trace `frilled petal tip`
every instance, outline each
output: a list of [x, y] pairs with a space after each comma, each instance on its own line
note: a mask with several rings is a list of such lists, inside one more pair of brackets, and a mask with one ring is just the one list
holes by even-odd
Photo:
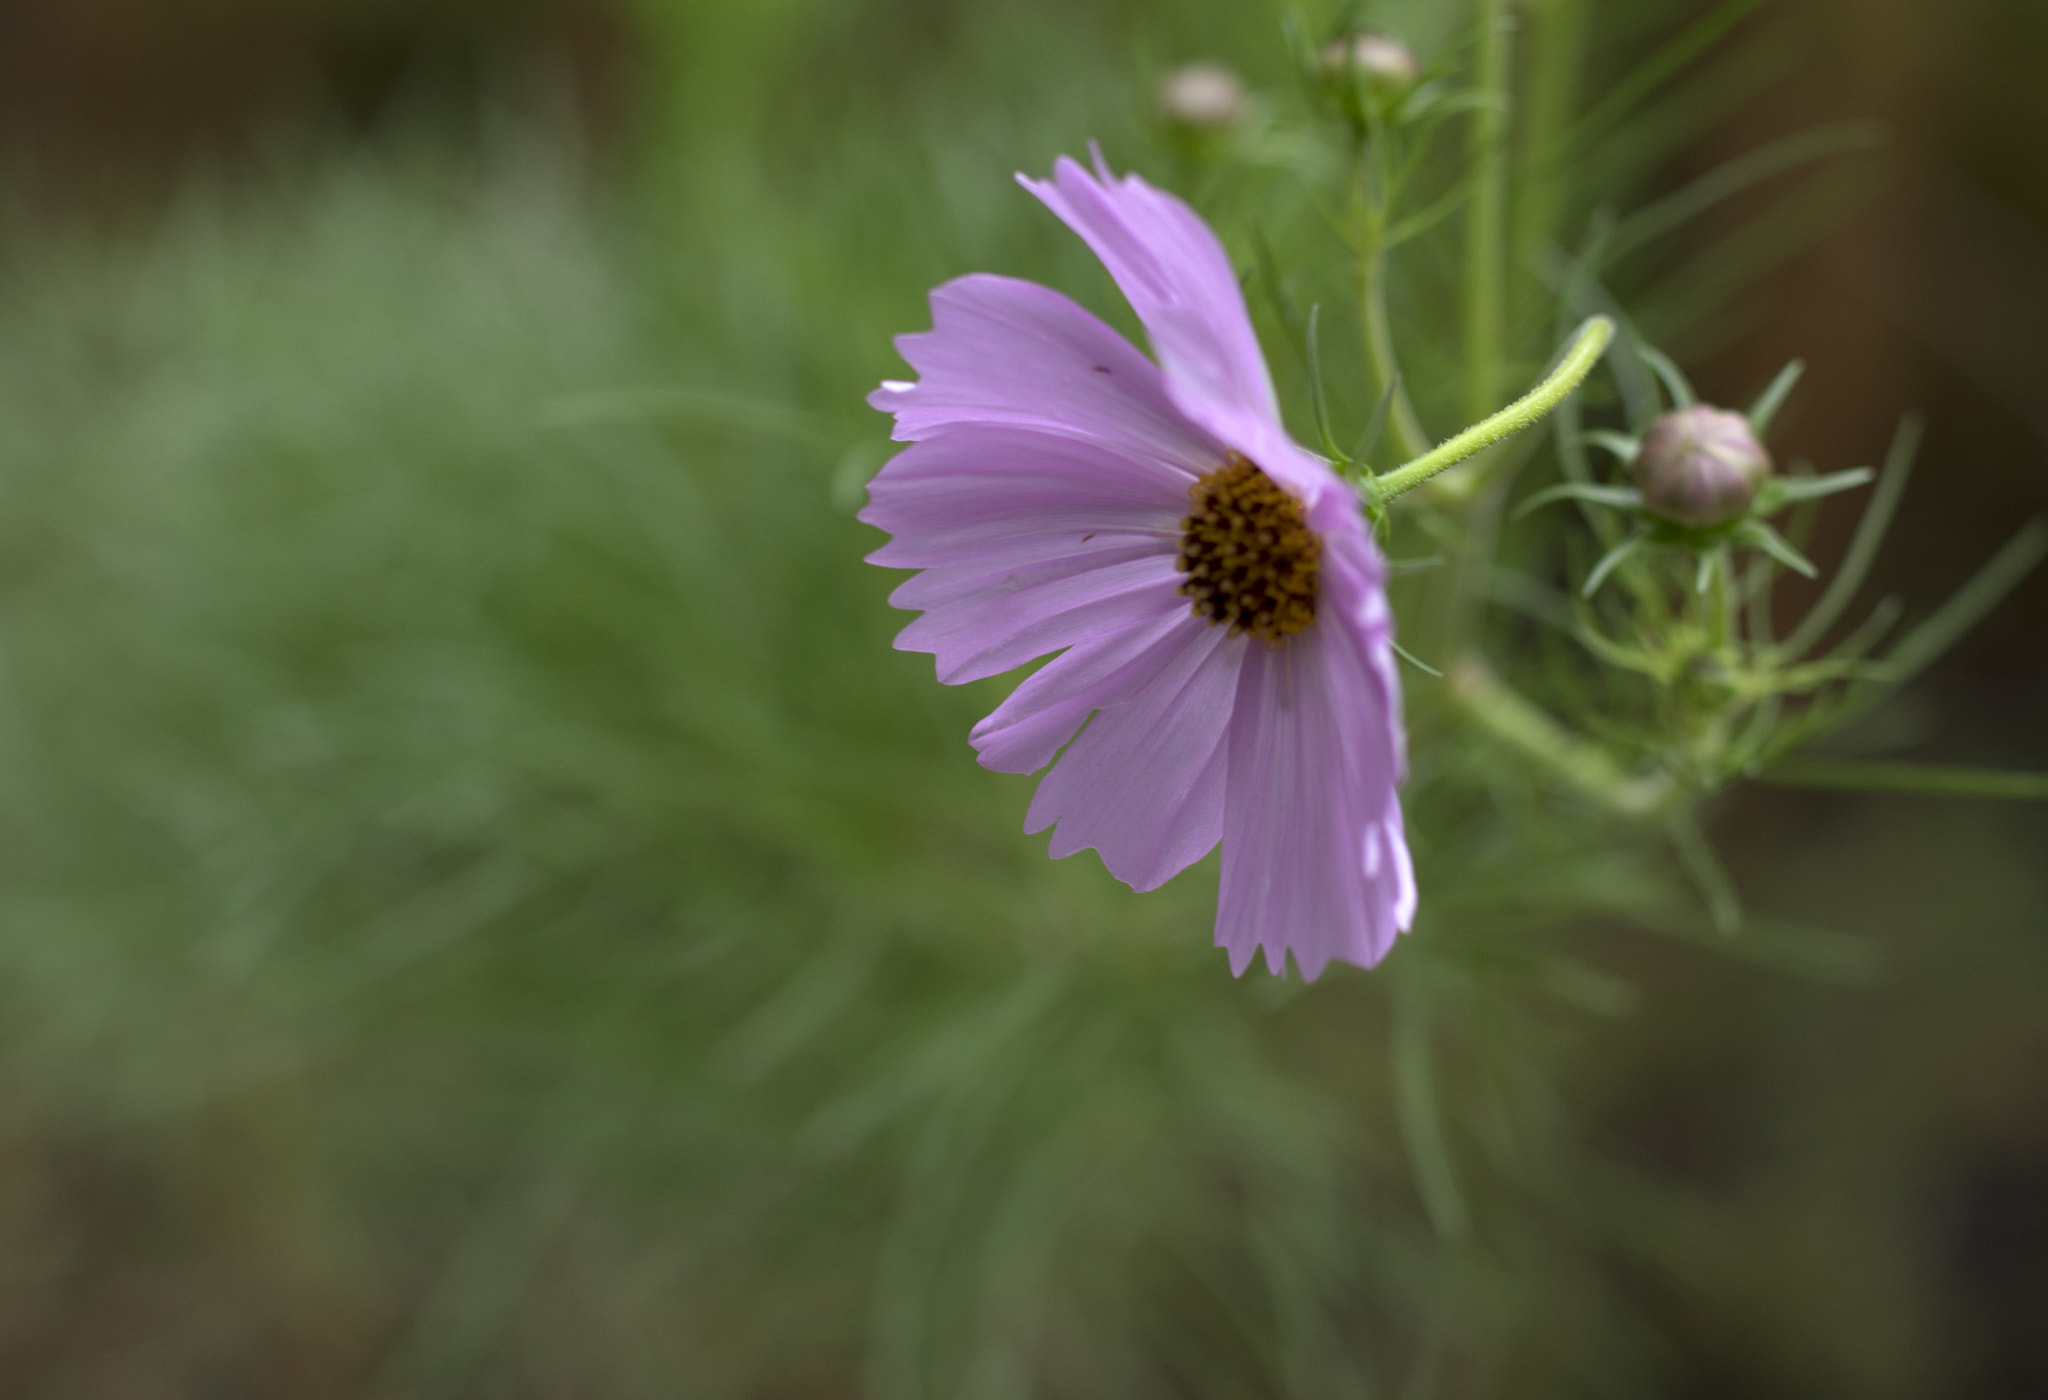
[[1374, 967], [1414, 921], [1416, 888], [1397, 794], [1405, 772], [1405, 735], [1392, 648], [1392, 618], [1382, 588], [1383, 568], [1361, 529], [1325, 535], [1325, 586], [1316, 627], [1276, 649], [1255, 647], [1247, 651], [1228, 740], [1229, 774], [1216, 937], [1240, 975], [1259, 950], [1277, 975], [1291, 952], [1304, 977], [1313, 980], [1332, 959]]
[[1100, 319], [1060, 293], [1029, 281], [976, 273], [944, 284], [931, 293], [932, 330], [896, 337], [896, 348], [918, 373], [917, 380], [886, 380], [867, 399], [872, 407], [895, 416], [894, 438], [915, 443], [955, 428], [998, 426], [1088, 440], [1135, 462], [1167, 466], [1191, 476], [1218, 453], [1220, 445], [1174, 405], [1159, 369]]
[[1020, 174], [1017, 180], [1082, 237], [1102, 261], [1146, 329], [1176, 405], [1191, 419], [1210, 427], [1213, 416], [1234, 413], [1278, 423], [1277, 401], [1232, 263], [1217, 236], [1189, 206], [1133, 174], [1113, 176], [1099, 149], [1091, 147], [1095, 172], [1064, 156], [1056, 162], [1051, 180], [1039, 181]]

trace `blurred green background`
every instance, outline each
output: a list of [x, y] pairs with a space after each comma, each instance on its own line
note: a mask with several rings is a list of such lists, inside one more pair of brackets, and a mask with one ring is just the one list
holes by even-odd
[[[1555, 931], [1541, 976], [1467, 977], [1441, 1065], [1470, 1230], [1440, 1241], [1395, 1132], [1389, 972], [1233, 982], [1209, 942], [1213, 865], [1142, 898], [1018, 831], [1031, 783], [977, 769], [963, 738], [1002, 684], [947, 690], [887, 643], [900, 623], [853, 511], [888, 445], [862, 400], [937, 281], [977, 268], [1045, 278], [1109, 310], [1103, 274], [1008, 179], [1100, 137], [1116, 161], [1201, 194], [1202, 178], [1152, 116], [1151, 85], [1173, 63], [1222, 57], [1282, 102], [1290, 81], [1278, 6], [1157, 0], [14, 0], [0, 9], [0, 1392], [26, 1397], [2033, 1396], [2048, 1394], [2048, 813], [2038, 806], [1743, 789], [1712, 820], [1749, 905], [1802, 938], [1711, 947], [1593, 920]], [[2029, 0], [1775, 0], [1671, 77], [1661, 117], [1585, 177], [1637, 202], [1810, 122], [1869, 116], [1889, 133], [1880, 155], [1719, 208], [1637, 280], [1705, 392], [1739, 400], [1796, 353], [1813, 366], [1786, 426], [1791, 448], [1832, 469], [1877, 457], [1903, 407], [1929, 411], [1931, 439], [1872, 589], [1931, 604], [2048, 499], [2047, 10]], [[1897, 756], [2048, 769], [2048, 583], [2034, 579], [1854, 743]], [[1707, 7], [1673, 0], [1528, 0], [1530, 24], [1582, 22], [1595, 95]], [[1372, 7], [1428, 50], [1467, 22], [1462, 3]], [[1839, 555], [1851, 516], [1827, 515], [1814, 550]]]

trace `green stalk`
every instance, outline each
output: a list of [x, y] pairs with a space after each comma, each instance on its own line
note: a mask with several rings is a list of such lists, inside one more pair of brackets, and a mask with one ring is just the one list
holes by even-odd
[[1544, 0], [1525, 6], [1531, 48], [1526, 99], [1517, 117], [1520, 180], [1515, 191], [1515, 251], [1522, 257], [1560, 240], [1558, 228], [1569, 194], [1569, 164], [1560, 158], [1561, 140], [1577, 109], [1588, 30], [1587, 0]]
[[1607, 749], [1579, 737], [1501, 681], [1476, 653], [1466, 653], [1450, 671], [1450, 693], [1455, 704], [1488, 735], [1522, 752], [1540, 768], [1620, 816], [1645, 817], [1667, 810], [1677, 793], [1671, 778], [1660, 772], [1637, 777], [1624, 771]]
[[1475, 83], [1486, 103], [1475, 114], [1470, 137], [1470, 159], [1476, 182], [1467, 222], [1464, 319], [1466, 360], [1464, 381], [1467, 419], [1478, 418], [1495, 402], [1504, 347], [1506, 246], [1508, 87], [1511, 52], [1511, 32], [1507, 0], [1480, 0], [1481, 32]]
[[1425, 1209], [1441, 1242], [1457, 1241], [1466, 1234], [1470, 1219], [1456, 1180], [1436, 1082], [1428, 988], [1411, 975], [1396, 982], [1390, 1054], [1398, 1126]]
[[1386, 253], [1375, 232], [1361, 261], [1362, 301], [1366, 345], [1378, 397], [1392, 394], [1389, 422], [1400, 451], [1411, 458], [1427, 451], [1429, 439], [1421, 426], [1410, 399], [1401, 382], [1386, 305], [1385, 274]]
[[1380, 500], [1388, 500], [1419, 485], [1468, 457], [1540, 420], [1576, 389], [1600, 358], [1614, 335], [1614, 323], [1605, 316], [1594, 316], [1581, 326], [1569, 350], [1553, 371], [1527, 395], [1411, 461], [1375, 479], [1372, 484]]
[[1780, 785], [1862, 792], [1893, 792], [1919, 795], [2048, 800], [2048, 773], [2000, 771], [1948, 765], [1814, 759], [1792, 759], [1779, 762], [1757, 776], [1759, 781]]
[[1735, 594], [1732, 557], [1726, 547], [1715, 551], [1711, 564], [1709, 636], [1709, 646], [1717, 655], [1726, 651], [1735, 633]]

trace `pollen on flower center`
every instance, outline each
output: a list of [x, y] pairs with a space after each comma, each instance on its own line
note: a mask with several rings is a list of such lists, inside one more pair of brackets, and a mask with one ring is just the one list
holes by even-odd
[[1223, 466], [1201, 477], [1190, 490], [1193, 512], [1184, 520], [1182, 543], [1174, 567], [1188, 576], [1178, 591], [1192, 599], [1196, 614], [1277, 646], [1315, 621], [1320, 540], [1306, 524], [1301, 504], [1241, 453], [1230, 452]]

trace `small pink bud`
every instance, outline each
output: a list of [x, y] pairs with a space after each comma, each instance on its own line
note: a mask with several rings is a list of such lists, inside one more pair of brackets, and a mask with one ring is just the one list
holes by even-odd
[[1237, 74], [1226, 66], [1211, 62], [1196, 62], [1172, 70], [1162, 80], [1157, 91], [1157, 102], [1162, 115], [1175, 124], [1194, 129], [1218, 129], [1232, 125], [1242, 118], [1249, 104], [1249, 96]]
[[1644, 436], [1632, 469], [1647, 511], [1691, 528], [1703, 528], [1723, 524], [1744, 514], [1772, 468], [1770, 456], [1754, 435], [1744, 415], [1706, 405], [1695, 405], [1657, 417]]

